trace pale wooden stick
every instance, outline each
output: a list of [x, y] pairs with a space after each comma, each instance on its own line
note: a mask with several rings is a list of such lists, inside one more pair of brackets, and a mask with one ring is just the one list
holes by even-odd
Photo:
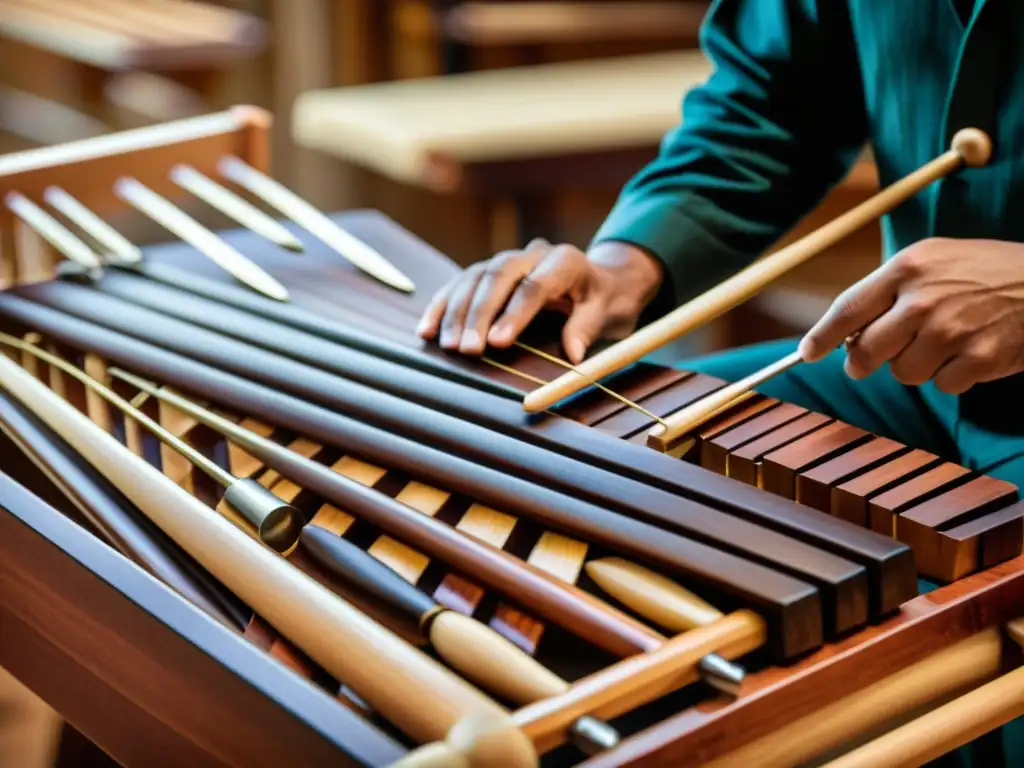
[[41, 236], [69, 260], [86, 269], [98, 269], [101, 265], [99, 259], [89, 246], [71, 232], [62, 224], [32, 201], [17, 192], [9, 192], [5, 197], [5, 202], [10, 211]]
[[240, 224], [281, 247], [291, 251], [300, 252], [304, 250], [303, 244], [288, 230], [282, 224], [234, 193], [188, 165], [180, 164], [171, 169], [170, 177], [178, 185]]
[[831, 703], [727, 754], [708, 763], [704, 768], [790, 768], [795, 765], [819, 765], [824, 754], [838, 749], [877, 728], [890, 726], [911, 712], [930, 706], [966, 689], [988, 681], [999, 672], [1003, 648], [999, 628], [994, 627], [960, 641], [849, 695]]
[[723, 613], [675, 582], [640, 565], [618, 558], [609, 557], [588, 562], [585, 567], [586, 572], [597, 585], [635, 612], [664, 628], [676, 633], [685, 632], [720, 619]]
[[115, 191], [119, 197], [191, 245], [241, 282], [269, 297], [281, 301], [286, 301], [290, 298], [287, 289], [268, 273], [168, 200], [133, 178], [123, 176], [115, 183]]
[[358, 268], [382, 282], [400, 291], [412, 292], [416, 287], [409, 278], [382, 255], [365, 243], [344, 230], [309, 203], [281, 184], [235, 157], [225, 157], [220, 161], [219, 170], [225, 178], [245, 189], [282, 213], [320, 239]]
[[119, 264], [138, 264], [142, 258], [141, 250], [74, 197], [59, 187], [51, 186], [44, 191], [44, 198], [49, 205], [60, 212], [115, 256]]
[[575, 371], [566, 373], [526, 395], [523, 409], [533, 413], [544, 411], [588, 385], [590, 381], [598, 381], [637, 361], [671, 341], [721, 315], [755, 295], [773, 281], [846, 237], [869, 222], [885, 214], [929, 184], [954, 172], [963, 166], [976, 167], [987, 163], [991, 154], [991, 140], [979, 129], [964, 129], [954, 136], [951, 149], [814, 232], [748, 267], [705, 293], [690, 301], [580, 364]]
[[496, 703], [368, 617], [238, 529], [137, 456], [5, 356], [0, 356], [0, 384], [50, 427], [192, 557], [331, 674], [349, 686], [405, 733], [419, 741], [442, 740], [459, 721], [476, 716], [486, 717], [490, 731], [478, 734], [473, 744], [486, 743], [496, 729], [506, 766], [534, 766], [538, 758], [525, 736], [510, 724], [508, 713]]
[[589, 714], [604, 719], [611, 719], [699, 679], [699, 664], [707, 655], [716, 653], [726, 658], [736, 658], [761, 646], [765, 640], [765, 625], [762, 619], [750, 611], [740, 610], [671, 639], [660, 648], [618, 662], [576, 682], [565, 693], [525, 706], [512, 714], [513, 722], [528, 736], [542, 753], [565, 741], [565, 733], [582, 714]]
[[647, 446], [666, 452], [671, 449], [675, 441], [724, 411], [742, 402], [752, 396], [756, 387], [802, 362], [799, 352], [793, 352], [746, 377], [698, 400], [677, 412], [666, 417], [648, 431]]
[[1024, 715], [1024, 666], [1018, 668], [944, 705], [827, 764], [827, 768], [911, 768], [925, 764], [1015, 719]]

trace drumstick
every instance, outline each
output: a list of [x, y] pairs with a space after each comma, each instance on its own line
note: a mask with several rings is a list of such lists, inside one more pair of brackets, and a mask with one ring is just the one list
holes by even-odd
[[[500, 635], [472, 618], [442, 606], [390, 568], [347, 540], [311, 523], [303, 531], [299, 545], [314, 561], [328, 572], [381, 600], [415, 622], [441, 657], [468, 679], [517, 704], [527, 704], [564, 693], [570, 685]], [[572, 725], [575, 742], [588, 751], [610, 749], [618, 743], [618, 734], [606, 724], [585, 714]]]
[[671, 341], [716, 318], [755, 295], [773, 281], [835, 244], [869, 222], [887, 213], [931, 183], [964, 167], [978, 167], [988, 163], [992, 150], [990, 138], [977, 128], [960, 130], [952, 139], [951, 149], [824, 226], [773, 254], [758, 261], [708, 291], [644, 327], [625, 339], [608, 347], [570, 371], [528, 393], [524, 399], [524, 409], [531, 413], [543, 412], [567, 397], [637, 361]]
[[[504, 708], [309, 577], [219, 515], [131, 451], [7, 357], [0, 354], [0, 384], [63, 439], [183, 549], [336, 679], [346, 684], [398, 728], [419, 742], [430, 742], [470, 729], [471, 740], [448, 743], [457, 751], [457, 759], [467, 766], [504, 765], [512, 768], [538, 765], [536, 752], [528, 738], [513, 724]], [[486, 724], [485, 732], [469, 727], [473, 725]]]

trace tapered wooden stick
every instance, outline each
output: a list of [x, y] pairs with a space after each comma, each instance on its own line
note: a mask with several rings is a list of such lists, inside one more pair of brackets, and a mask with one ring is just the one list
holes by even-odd
[[[302, 532], [301, 547], [313, 560], [330, 573], [380, 599], [417, 623], [441, 657], [470, 680], [517, 704], [526, 704], [563, 693], [568, 690], [569, 684], [494, 631], [470, 617], [443, 607], [387, 566], [342, 537], [311, 524]], [[576, 742], [589, 751], [615, 747], [619, 736], [607, 725], [592, 717], [583, 716], [572, 725]]]
[[297, 252], [305, 250], [303, 244], [279, 222], [234, 193], [188, 165], [177, 165], [171, 171], [170, 176], [175, 183], [245, 227], [283, 248]]
[[575, 369], [530, 392], [524, 399], [524, 410], [533, 413], [545, 411], [565, 398], [637, 361], [671, 341], [716, 318], [755, 295], [775, 280], [846, 237], [869, 222], [887, 213], [925, 187], [965, 166], [974, 167], [985, 165], [991, 156], [991, 140], [979, 129], [964, 129], [954, 136], [950, 150], [814, 232], [750, 266], [697, 297], [580, 364]]
[[191, 245], [241, 282], [270, 298], [286, 302], [290, 298], [287, 289], [260, 267], [230, 246], [219, 237], [182, 211], [168, 200], [132, 178], [120, 178], [114, 187], [119, 197]]
[[61, 213], [82, 230], [88, 234], [108, 251], [108, 257], [113, 256], [119, 265], [136, 265], [143, 259], [141, 250], [74, 197], [59, 187], [49, 187], [44, 192], [44, 198], [49, 205]]
[[501, 759], [509, 766], [534, 766], [537, 762], [536, 754], [521, 732], [510, 725], [507, 712], [483, 694], [375, 622], [232, 525], [129, 450], [5, 356], [0, 356], [0, 384], [54, 430], [186, 551], [331, 674], [344, 683], [413, 739], [427, 741], [442, 740], [459, 721], [476, 716], [488, 717], [488, 730], [473, 741], [474, 748], [488, 748], [482, 758]]
[[275, 208], [321, 240], [357, 267], [378, 280], [400, 291], [411, 292], [415, 289], [415, 283], [382, 255], [360, 240], [341, 228], [321, 212], [287, 188], [235, 157], [224, 157], [219, 164], [219, 170], [225, 178], [237, 184]]

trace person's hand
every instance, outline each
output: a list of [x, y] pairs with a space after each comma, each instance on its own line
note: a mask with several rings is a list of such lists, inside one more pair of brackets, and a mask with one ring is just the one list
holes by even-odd
[[574, 365], [582, 360], [588, 347], [601, 338], [620, 338], [632, 332], [644, 307], [654, 297], [663, 278], [661, 263], [638, 248], [622, 243], [603, 243], [587, 254], [570, 245], [555, 245], [537, 239], [522, 250], [507, 251], [472, 266], [436, 294], [422, 317], [417, 333], [427, 340], [438, 336], [441, 347], [472, 355], [482, 354], [486, 345], [502, 348], [510, 346], [538, 312], [546, 308], [567, 312], [562, 341], [567, 356]]
[[995, 380], [1024, 371], [1024, 244], [987, 240], [935, 239], [924, 240], [905, 249], [843, 294], [801, 341], [800, 352], [805, 361], [818, 360], [852, 336], [847, 345], [846, 371], [853, 378], [863, 378], [888, 362], [894, 376], [905, 385], [916, 386], [932, 380], [939, 389], [950, 394], [961, 394], [977, 383]]

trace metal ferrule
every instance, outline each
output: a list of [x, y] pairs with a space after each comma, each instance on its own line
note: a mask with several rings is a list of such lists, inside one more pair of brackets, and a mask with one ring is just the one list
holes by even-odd
[[294, 507], [283, 501], [251, 478], [244, 478], [233, 483], [226, 490], [224, 500], [230, 507], [247, 520], [257, 529], [260, 540], [278, 552], [285, 552], [295, 545], [302, 530], [303, 522], [301, 515]]

